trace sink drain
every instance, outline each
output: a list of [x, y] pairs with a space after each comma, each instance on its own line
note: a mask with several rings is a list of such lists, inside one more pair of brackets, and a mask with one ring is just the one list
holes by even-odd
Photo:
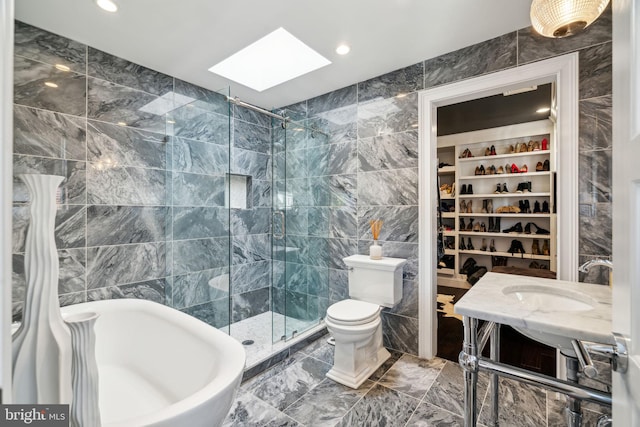
[[242, 344], [246, 346], [254, 344], [254, 340], [249, 340], [251, 339], [242, 341]]

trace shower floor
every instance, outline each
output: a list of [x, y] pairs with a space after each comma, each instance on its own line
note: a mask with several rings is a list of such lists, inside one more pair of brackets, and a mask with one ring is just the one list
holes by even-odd
[[[253, 344], [244, 346], [247, 358], [245, 370], [251, 368], [269, 358], [273, 355], [301, 341], [321, 329], [325, 327], [324, 322], [317, 323], [308, 330], [298, 334], [286, 341], [280, 340], [272, 343], [275, 334], [278, 337], [285, 334], [285, 316], [280, 314], [269, 311], [230, 325], [230, 335], [237, 340], [241, 342], [248, 340], [252, 340]], [[301, 331], [309, 327], [310, 322], [288, 317], [286, 320], [287, 337], [290, 337], [292, 331]]]

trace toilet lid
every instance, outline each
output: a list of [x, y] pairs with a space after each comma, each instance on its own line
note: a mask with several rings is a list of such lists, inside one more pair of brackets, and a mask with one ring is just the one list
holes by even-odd
[[380, 308], [378, 305], [362, 301], [348, 299], [336, 303], [330, 306], [327, 310], [327, 316], [332, 320], [343, 324], [360, 325], [374, 320], [379, 314]]

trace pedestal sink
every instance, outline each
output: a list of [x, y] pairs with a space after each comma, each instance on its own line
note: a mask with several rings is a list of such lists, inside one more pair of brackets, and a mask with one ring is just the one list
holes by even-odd
[[606, 286], [531, 277], [494, 273], [487, 273], [455, 306], [456, 313], [511, 326], [527, 337], [559, 349], [569, 356], [575, 355], [571, 342], [573, 339], [613, 345], [611, 330], [611, 289]]

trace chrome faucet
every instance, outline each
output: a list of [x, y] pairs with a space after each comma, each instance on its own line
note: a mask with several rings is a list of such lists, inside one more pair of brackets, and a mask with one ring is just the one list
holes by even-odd
[[582, 273], [587, 273], [591, 267], [596, 266], [604, 266], [609, 268], [609, 269], [613, 270], [613, 264], [610, 260], [602, 259], [592, 259], [579, 266], [578, 271]]

